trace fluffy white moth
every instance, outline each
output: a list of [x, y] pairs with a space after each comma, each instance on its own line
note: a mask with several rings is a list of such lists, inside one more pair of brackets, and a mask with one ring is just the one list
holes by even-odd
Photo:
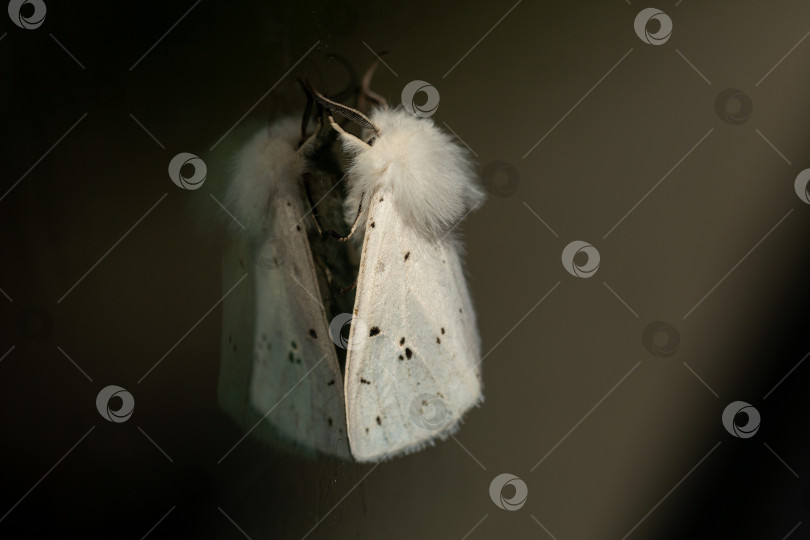
[[320, 103], [375, 132], [369, 143], [348, 133], [332, 122], [351, 161], [348, 170], [349, 191], [346, 201], [347, 220], [353, 222], [352, 231], [364, 234], [354, 313], [363, 324], [352, 324], [346, 363], [345, 386], [348, 435], [353, 456], [359, 461], [375, 461], [418, 450], [438, 438], [445, 439], [455, 431], [464, 413], [482, 400], [480, 371], [480, 337], [460, 258], [461, 245], [452, 230], [467, 213], [482, 202], [485, 194], [478, 185], [468, 153], [428, 118], [418, 118], [401, 109], [375, 108], [368, 119], [359, 112], [318, 96]]
[[300, 121], [292, 118], [276, 122], [259, 131], [239, 152], [226, 196], [227, 203], [244, 226], [226, 257], [224, 278], [230, 285], [247, 272], [246, 283], [235, 289], [224, 306], [223, 361], [219, 392], [221, 402], [243, 427], [260, 435], [267, 423], [281, 439], [319, 453], [348, 457], [342, 378], [319, 287], [304, 220], [309, 212], [302, 186], [302, 179], [307, 167], [307, 155], [315, 141], [315, 134], [300, 146]]

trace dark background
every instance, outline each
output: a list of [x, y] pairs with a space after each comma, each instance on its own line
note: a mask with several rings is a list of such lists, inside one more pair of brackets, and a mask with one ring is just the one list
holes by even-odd
[[[809, 162], [810, 6], [805, 1], [656, 3], [673, 20], [673, 37], [660, 47], [642, 42], [632, 25], [642, 7], [634, 1], [486, 3], [203, 2], [48, 2], [44, 25], [27, 31], [0, 17], [2, 84], [0, 215], [0, 380], [2, 440], [0, 447], [0, 537], [139, 538], [379, 538], [810, 538], [810, 506], [809, 365], [807, 250], [810, 209], [794, 192], [793, 181]], [[464, 224], [467, 264], [483, 342], [486, 404], [470, 413], [455, 440], [378, 466], [308, 459], [247, 439], [217, 465], [242, 434], [216, 406], [221, 311], [222, 210], [212, 198], [222, 184], [221, 164], [257, 124], [303, 106], [294, 78], [301, 75], [335, 91], [345, 86], [347, 76], [329, 55], [340, 54], [361, 71], [375, 58], [370, 49], [387, 52], [374, 87], [395, 105], [405, 84], [415, 78], [432, 83], [442, 95], [435, 121], [452, 129], [476, 153], [481, 169], [498, 160], [515, 167], [517, 183], [506, 183], [504, 173], [486, 179], [493, 194]], [[197, 154], [210, 166], [205, 186], [195, 191], [179, 190], [166, 174], [170, 158], [181, 151]], [[562, 248], [574, 239], [589, 241], [601, 253], [601, 267], [590, 279], [574, 278], [561, 265]], [[107, 423], [94, 407], [97, 392], [114, 383], [134, 394], [135, 412], [126, 423]], [[488, 491], [493, 477], [512, 472], [528, 485], [527, 504], [513, 513], [494, 506]], [[722, 410], [739, 399], [760, 411], [762, 426], [752, 439], [733, 438], [721, 424]], [[657, 320], [669, 324], [679, 340], [662, 356], [662, 334], [644, 341], [644, 329]], [[741, 90], [735, 102], [716, 99], [727, 87]], [[740, 99], [754, 105], [750, 115], [738, 110]]]

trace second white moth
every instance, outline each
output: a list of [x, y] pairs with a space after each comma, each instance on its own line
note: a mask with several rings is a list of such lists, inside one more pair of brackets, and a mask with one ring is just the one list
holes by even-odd
[[484, 195], [477, 182], [468, 153], [428, 118], [418, 118], [400, 109], [376, 108], [369, 117], [319, 96], [322, 102], [331, 110], [364, 125], [371, 136], [367, 141], [345, 132], [335, 123], [344, 150], [350, 157], [346, 213], [355, 233], [363, 236], [363, 244], [345, 376], [347, 428], [352, 455], [359, 461], [376, 461], [419, 449], [438, 438], [445, 439], [457, 429], [464, 413], [483, 399], [480, 372], [480, 343], [475, 314], [462, 267], [460, 241], [453, 232], [458, 222], [483, 201]]

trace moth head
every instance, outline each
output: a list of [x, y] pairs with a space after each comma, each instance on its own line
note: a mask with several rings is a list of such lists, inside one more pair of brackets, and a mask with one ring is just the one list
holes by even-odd
[[[352, 140], [361, 145], [370, 147], [380, 134], [380, 130], [368, 117], [358, 110], [329, 99], [310, 87], [317, 103], [329, 112], [329, 120], [333, 128], [342, 135]], [[343, 117], [371, 132], [371, 136], [364, 140], [352, 134], [345, 131], [334, 119], [335, 115]]]

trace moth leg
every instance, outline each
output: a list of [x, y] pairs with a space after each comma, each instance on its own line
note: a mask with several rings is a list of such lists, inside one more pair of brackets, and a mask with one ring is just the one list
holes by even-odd
[[346, 241], [350, 239], [356, 230], [359, 223], [362, 212], [364, 196], [366, 195], [364, 191], [361, 195], [361, 199], [356, 216], [349, 232], [345, 237], [333, 230], [329, 230], [328, 233], [339, 241]]
[[354, 283], [350, 286], [346, 287], [342, 287], [339, 292], [341, 293], [339, 294], [344, 294], [356, 288], [357, 284], [357, 280], [355, 279]]

